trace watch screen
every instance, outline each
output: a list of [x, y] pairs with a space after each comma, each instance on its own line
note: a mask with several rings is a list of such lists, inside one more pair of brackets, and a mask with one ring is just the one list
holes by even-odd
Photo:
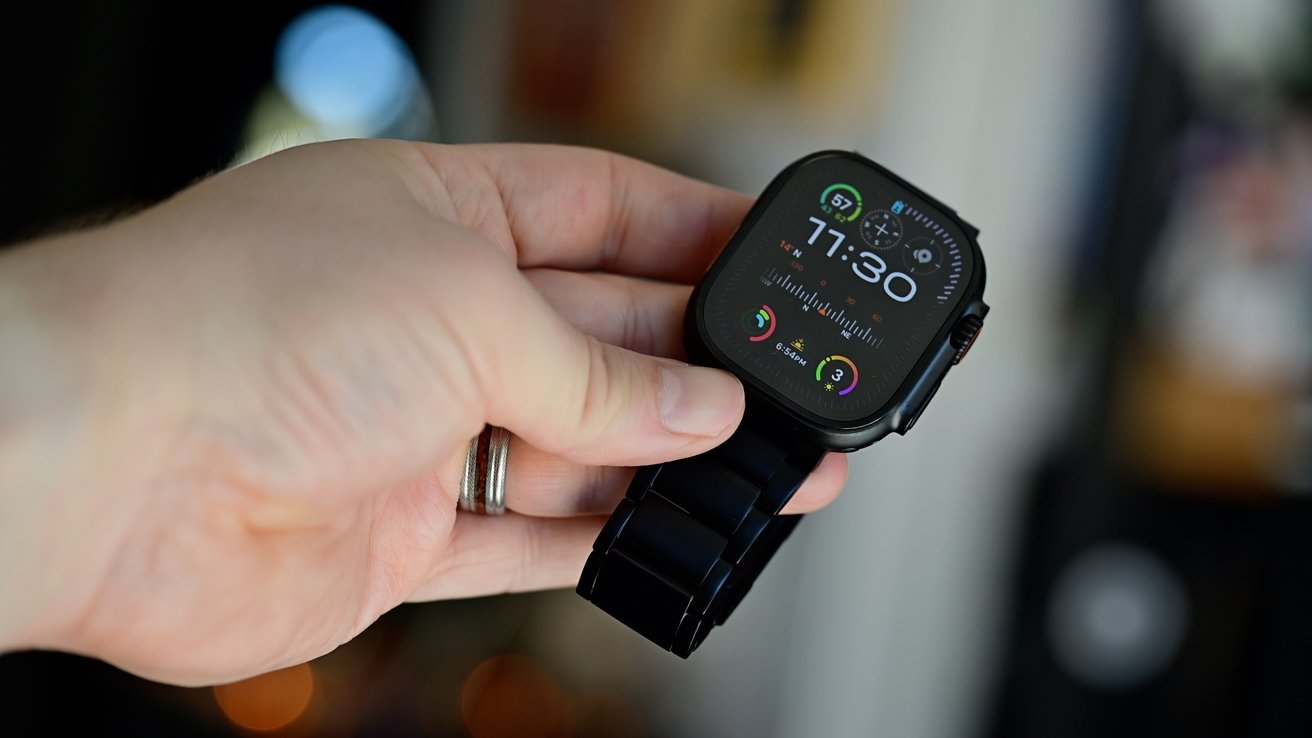
[[703, 314], [704, 329], [711, 342], [737, 366], [806, 411], [831, 421], [854, 421], [870, 417], [889, 401], [954, 311], [973, 274], [973, 252], [960, 228], [936, 209], [872, 167], [856, 159], [831, 154], [800, 164], [746, 233], [706, 289]]

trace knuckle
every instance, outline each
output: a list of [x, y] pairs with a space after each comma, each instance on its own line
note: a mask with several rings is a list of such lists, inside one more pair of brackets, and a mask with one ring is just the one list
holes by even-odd
[[587, 347], [586, 378], [578, 415], [579, 443], [590, 444], [624, 430], [628, 415], [644, 404], [639, 396], [642, 392], [640, 373], [623, 351], [611, 347], [592, 337], [586, 337]]
[[591, 337], [584, 337], [587, 353], [582, 400], [579, 404], [579, 415], [576, 426], [582, 431], [584, 436], [594, 436], [599, 434], [610, 425], [615, 414], [616, 397], [623, 388], [615, 386], [620, 382], [615, 375], [614, 362], [599, 340]]
[[642, 299], [633, 283], [626, 280], [621, 282], [623, 290], [622, 300], [617, 301], [623, 313], [624, 337], [624, 346], [645, 353], [652, 353], [656, 345], [656, 334], [651, 315], [643, 309]]

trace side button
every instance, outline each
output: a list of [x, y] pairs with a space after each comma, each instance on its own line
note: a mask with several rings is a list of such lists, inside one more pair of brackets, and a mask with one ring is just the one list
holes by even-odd
[[901, 431], [903, 435], [907, 434], [916, 423], [921, 415], [928, 406], [941, 386], [942, 378], [940, 378], [914, 413]]

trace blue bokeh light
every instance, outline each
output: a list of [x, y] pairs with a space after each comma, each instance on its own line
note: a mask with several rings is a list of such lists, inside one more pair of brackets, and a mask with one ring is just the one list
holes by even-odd
[[386, 132], [410, 107], [420, 91], [419, 78], [413, 56], [395, 32], [375, 16], [357, 8], [339, 5], [327, 5], [307, 11], [289, 25], [278, 42], [275, 59], [275, 77], [284, 94], [302, 113], [328, 129], [351, 135], [376, 135]]

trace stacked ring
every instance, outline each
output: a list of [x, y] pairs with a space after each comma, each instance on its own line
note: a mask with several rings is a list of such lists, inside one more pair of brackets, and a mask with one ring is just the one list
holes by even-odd
[[460, 510], [489, 515], [500, 515], [506, 512], [505, 482], [508, 452], [511, 435], [506, 429], [488, 424], [479, 435], [471, 440], [467, 448], [464, 466], [459, 489], [458, 505]]

